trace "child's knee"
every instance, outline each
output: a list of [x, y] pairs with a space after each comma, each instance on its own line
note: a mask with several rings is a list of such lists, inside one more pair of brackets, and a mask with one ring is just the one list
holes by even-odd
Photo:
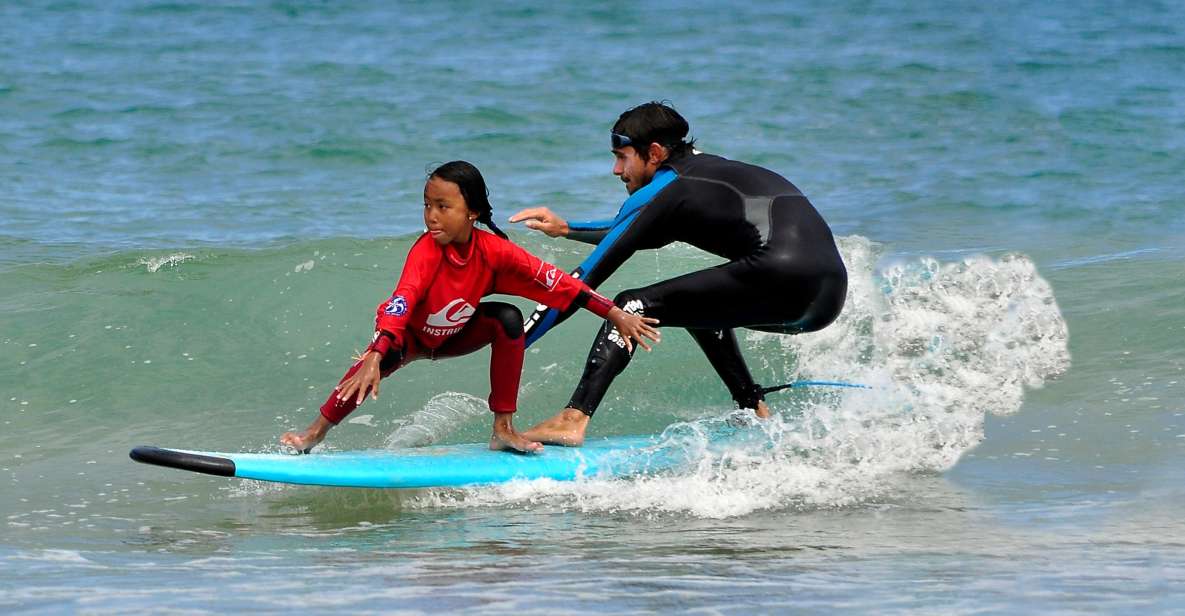
[[523, 318], [521, 312], [515, 305], [499, 302], [483, 302], [479, 308], [483, 316], [493, 319], [499, 324], [502, 332], [510, 339], [521, 339], [524, 333]]

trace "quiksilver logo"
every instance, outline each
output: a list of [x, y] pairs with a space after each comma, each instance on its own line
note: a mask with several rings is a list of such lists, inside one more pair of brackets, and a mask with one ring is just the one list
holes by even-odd
[[537, 272], [536, 277], [536, 282], [551, 291], [555, 286], [559, 279], [560, 273], [558, 269], [548, 264], [543, 263]]
[[449, 328], [464, 324], [471, 318], [476, 309], [461, 297], [453, 300], [438, 312], [429, 314], [426, 320], [426, 325], [431, 327], [442, 328]]

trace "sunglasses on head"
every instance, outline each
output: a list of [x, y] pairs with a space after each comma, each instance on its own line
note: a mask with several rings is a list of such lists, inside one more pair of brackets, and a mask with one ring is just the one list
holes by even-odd
[[620, 134], [611, 132], [611, 141], [612, 149], [618, 149], [632, 144], [632, 140], [627, 136]]

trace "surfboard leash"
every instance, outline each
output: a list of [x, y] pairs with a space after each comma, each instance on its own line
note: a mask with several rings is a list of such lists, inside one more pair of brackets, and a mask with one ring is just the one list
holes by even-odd
[[864, 389], [872, 389], [872, 387], [867, 385], [834, 381], [802, 380], [780, 385], [760, 388], [761, 394], [768, 394], [788, 389], [808, 387], [834, 387]]

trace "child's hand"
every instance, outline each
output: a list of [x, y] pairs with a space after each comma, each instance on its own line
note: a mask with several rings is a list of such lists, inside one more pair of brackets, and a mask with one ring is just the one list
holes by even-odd
[[362, 366], [352, 375], [336, 386], [338, 400], [347, 400], [352, 396], [357, 395], [355, 404], [360, 405], [365, 398], [369, 390], [371, 398], [377, 400], [381, 378], [380, 368], [381, 356], [378, 352], [368, 352], [362, 360]]
[[615, 306], [609, 313], [607, 318], [614, 326], [625, 342], [627, 350], [632, 352], [633, 349], [631, 339], [648, 352], [652, 350], [644, 338], [648, 338], [655, 343], [660, 342], [660, 332], [653, 326], [659, 323], [658, 319], [628, 313]]

